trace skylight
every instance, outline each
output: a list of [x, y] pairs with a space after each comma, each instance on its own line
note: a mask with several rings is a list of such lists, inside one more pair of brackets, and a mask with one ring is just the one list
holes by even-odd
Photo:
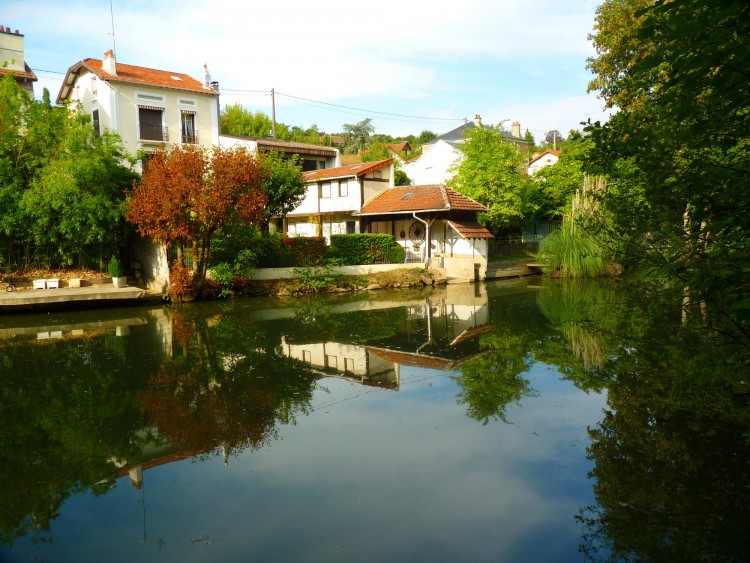
[[182, 81], [183, 80], [179, 77], [173, 75], [170, 77], [174, 80], [178, 81]]
[[398, 199], [402, 200], [406, 200], [412, 197], [412, 196], [416, 194], [414, 192], [410, 192], [405, 194]]

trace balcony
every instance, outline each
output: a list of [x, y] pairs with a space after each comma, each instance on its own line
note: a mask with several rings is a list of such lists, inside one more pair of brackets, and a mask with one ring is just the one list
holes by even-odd
[[191, 129], [187, 129], [183, 128], [181, 131], [181, 142], [184, 144], [198, 144], [198, 139], [197, 132]]
[[167, 127], [154, 125], [148, 125], [140, 124], [139, 126], [140, 140], [145, 141], [152, 141], [165, 142], [169, 140]]

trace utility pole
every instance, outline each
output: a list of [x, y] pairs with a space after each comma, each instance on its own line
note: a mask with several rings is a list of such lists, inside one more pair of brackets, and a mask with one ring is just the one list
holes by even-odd
[[271, 89], [272, 107], [272, 138], [276, 140], [276, 127], [275, 104], [275, 92], [273, 88]]

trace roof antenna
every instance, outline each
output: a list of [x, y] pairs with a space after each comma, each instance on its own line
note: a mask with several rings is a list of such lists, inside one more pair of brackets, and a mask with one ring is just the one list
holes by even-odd
[[113, 7], [113, 0], [110, 0], [111, 22], [112, 31], [111, 33], [113, 44], [113, 52], [116, 57], [117, 53], [116, 51], [115, 34], [114, 22]]

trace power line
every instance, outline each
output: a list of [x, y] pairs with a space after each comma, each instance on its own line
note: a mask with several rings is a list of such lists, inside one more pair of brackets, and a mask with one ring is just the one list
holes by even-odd
[[447, 118], [420, 116], [392, 113], [353, 107], [319, 101], [283, 93], [276, 92], [277, 95], [311, 103], [367, 113], [411, 119], [435, 121], [449, 121], [451, 122], [463, 120], [463, 118]]

